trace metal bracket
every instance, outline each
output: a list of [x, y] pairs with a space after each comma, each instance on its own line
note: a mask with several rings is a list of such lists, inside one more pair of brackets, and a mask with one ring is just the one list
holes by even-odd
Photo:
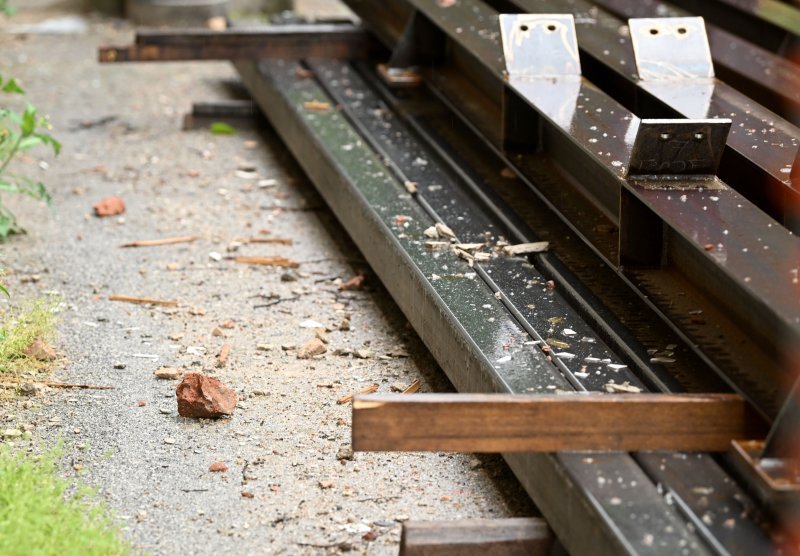
[[519, 78], [532, 78], [566, 76], [580, 76], [581, 72], [574, 18], [572, 14], [503, 14], [499, 16], [506, 70], [510, 77]]
[[400, 88], [416, 87], [422, 83], [423, 79], [416, 66], [423, 61], [427, 64], [436, 63], [444, 54], [443, 35], [430, 21], [417, 11], [414, 11], [409, 18], [388, 63], [378, 65], [378, 73], [385, 83], [391, 87]]
[[731, 123], [731, 119], [711, 119], [699, 120], [677, 119], [646, 119], [641, 121], [633, 143], [628, 169], [628, 177], [661, 180], [668, 178], [706, 177], [715, 175], [723, 153]]
[[674, 17], [672, 18], [633, 18], [628, 20], [630, 34], [638, 75], [641, 80], [664, 80], [710, 78], [714, 78], [714, 70], [703, 17]]

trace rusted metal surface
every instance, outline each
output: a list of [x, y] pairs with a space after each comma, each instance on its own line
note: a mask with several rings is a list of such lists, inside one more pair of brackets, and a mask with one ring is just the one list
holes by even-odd
[[216, 31], [205, 29], [179, 30], [141, 30], [137, 32], [135, 44], [130, 46], [106, 46], [99, 49], [99, 62], [133, 62], [156, 61], [267, 59], [327, 58], [346, 59], [356, 59], [368, 56], [373, 45], [372, 39], [362, 30], [350, 24], [315, 25], [303, 25], [271, 26], [249, 30]]

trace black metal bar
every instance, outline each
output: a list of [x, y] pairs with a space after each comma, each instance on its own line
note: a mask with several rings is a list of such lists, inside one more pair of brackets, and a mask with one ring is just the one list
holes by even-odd
[[373, 39], [360, 28], [351, 24], [310, 24], [302, 25], [268, 26], [245, 30], [214, 31], [206, 29], [171, 30], [141, 30], [137, 32], [135, 45], [123, 47], [108, 46], [99, 48], [99, 61], [104, 62], [129, 62], [152, 61], [264, 59], [332, 58], [341, 59], [354, 59], [367, 57], [375, 46]]

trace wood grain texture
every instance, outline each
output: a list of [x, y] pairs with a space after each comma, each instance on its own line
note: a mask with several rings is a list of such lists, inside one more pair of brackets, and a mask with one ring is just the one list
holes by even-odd
[[452, 394], [379, 394], [355, 397], [353, 404], [352, 434], [354, 451], [542, 452], [598, 450], [607, 451], [675, 450], [684, 451], [727, 451], [733, 439], [760, 438], [765, 430], [762, 422], [739, 396], [731, 394], [571, 394], [559, 395]]
[[550, 553], [554, 537], [545, 520], [536, 518], [510, 518], [506, 519], [479, 519], [433, 522], [406, 522], [403, 526], [399, 556], [543, 556]]

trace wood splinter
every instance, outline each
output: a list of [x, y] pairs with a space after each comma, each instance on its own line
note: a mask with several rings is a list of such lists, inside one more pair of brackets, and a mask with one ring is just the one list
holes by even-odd
[[184, 243], [189, 243], [199, 239], [197, 236], [184, 236], [182, 237], [165, 238], [154, 240], [143, 240], [130, 242], [120, 245], [121, 248], [147, 247]]
[[297, 268], [301, 265], [297, 262], [280, 256], [258, 257], [245, 257], [244, 256], [235, 258], [236, 263], [260, 265], [265, 266], [273, 266], [291, 268]]
[[370, 394], [376, 392], [378, 388], [378, 384], [375, 383], [363, 389], [353, 393], [344, 396], [338, 399], [336, 403], [340, 405], [351, 402], [356, 395], [366, 394]]
[[179, 303], [174, 300], [163, 300], [150, 298], [121, 295], [110, 295], [108, 298], [109, 301], [117, 301], [131, 303], [135, 304], [154, 305], [170, 307], [176, 307]]

